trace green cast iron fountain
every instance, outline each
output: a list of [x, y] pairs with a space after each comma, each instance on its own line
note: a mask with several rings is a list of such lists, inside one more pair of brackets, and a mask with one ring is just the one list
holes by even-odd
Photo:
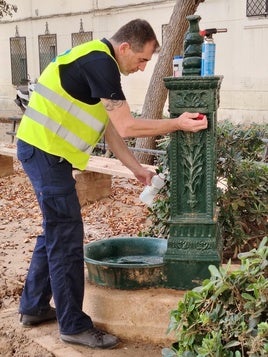
[[183, 76], [177, 78], [169, 77], [164, 79], [166, 87], [169, 91], [169, 106], [171, 118], [180, 116], [183, 112], [198, 112], [206, 115], [208, 119], [208, 129], [195, 133], [179, 131], [172, 134], [170, 150], [171, 202], [170, 236], [168, 240], [167, 251], [164, 256], [164, 260], [167, 278], [166, 286], [171, 288], [186, 289], [199, 285], [202, 279], [209, 277], [208, 265], [219, 265], [221, 258], [221, 245], [220, 232], [217, 220], [216, 193], [216, 134], [217, 112], [219, 101], [219, 93], [222, 77], [218, 76], [201, 77], [201, 48], [203, 39], [199, 34], [199, 26], [200, 16], [188, 16], [189, 29], [185, 36], [183, 68]]

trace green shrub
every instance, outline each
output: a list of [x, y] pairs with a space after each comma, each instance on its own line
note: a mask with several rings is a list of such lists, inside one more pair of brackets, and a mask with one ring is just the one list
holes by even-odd
[[219, 222], [223, 228], [222, 231], [222, 236], [224, 244], [224, 254], [225, 258], [235, 258], [238, 252], [248, 250], [254, 247], [267, 232], [268, 201], [267, 200], [268, 174], [268, 165], [260, 165], [255, 162], [248, 160], [235, 162], [229, 165], [230, 169], [226, 180], [227, 189], [225, 191], [219, 190], [217, 203], [220, 208], [219, 217]]
[[178, 303], [178, 307], [171, 312], [171, 318], [168, 332], [174, 332], [177, 340], [170, 349], [166, 348], [162, 350], [162, 357], [250, 357], [261, 357], [268, 356], [268, 260], [268, 252], [267, 237], [264, 237], [258, 248], [238, 255], [242, 265], [236, 270], [231, 270], [230, 261], [226, 268], [221, 267], [217, 269], [214, 265], [209, 267], [211, 278], [204, 280], [202, 286], [197, 287], [185, 293], [183, 300]]
[[217, 174], [218, 180], [225, 183], [225, 190], [218, 190], [218, 199], [217, 203], [220, 208], [219, 221], [222, 227], [222, 235], [224, 247], [224, 259], [235, 258], [240, 251], [245, 251], [255, 247], [261, 238], [267, 234], [268, 200], [267, 190], [268, 184], [268, 165], [261, 162], [264, 149], [264, 145], [261, 139], [268, 136], [268, 126], [264, 126], [253, 124], [249, 127], [235, 126], [229, 122], [225, 122], [218, 126], [217, 141], [218, 150], [217, 153], [218, 160], [217, 169]]

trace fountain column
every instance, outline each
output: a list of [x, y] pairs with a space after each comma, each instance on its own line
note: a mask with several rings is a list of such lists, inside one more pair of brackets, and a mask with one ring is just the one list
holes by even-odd
[[166, 274], [166, 287], [178, 289], [188, 289], [200, 284], [201, 280], [210, 276], [208, 268], [210, 264], [218, 266], [221, 261], [221, 245], [220, 232], [217, 220], [216, 193], [216, 137], [217, 111], [219, 103], [219, 93], [222, 76], [201, 77], [201, 47], [203, 39], [199, 34], [199, 24], [200, 16], [188, 16], [189, 29], [185, 36], [184, 49], [183, 72], [182, 77], [169, 77], [164, 79], [166, 88], [169, 89], [169, 109], [171, 118], [177, 117], [186, 111], [204, 113], [208, 119], [208, 129], [195, 133], [179, 131], [172, 134], [169, 155], [171, 183], [170, 202], [170, 234], [164, 259]]

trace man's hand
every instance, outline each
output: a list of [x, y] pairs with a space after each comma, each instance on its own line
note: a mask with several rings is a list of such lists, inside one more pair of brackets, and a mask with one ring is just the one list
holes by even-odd
[[200, 130], [206, 129], [208, 125], [207, 117], [205, 115], [198, 113], [194, 113], [184, 112], [184, 113], [179, 116], [179, 117], [175, 119], [177, 121], [178, 129], [178, 130], [192, 132], [197, 132]]
[[151, 180], [152, 178], [156, 173], [149, 170], [141, 166], [139, 170], [134, 172], [133, 170], [133, 172], [135, 176], [139, 181], [145, 185], [151, 185]]

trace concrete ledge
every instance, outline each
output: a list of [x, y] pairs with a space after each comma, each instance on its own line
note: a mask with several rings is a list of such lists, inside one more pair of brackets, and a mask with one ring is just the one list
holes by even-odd
[[[164, 288], [152, 288], [136, 290], [123, 290], [104, 287], [94, 285], [87, 280], [85, 280], [84, 311], [89, 314], [96, 325], [105, 330], [116, 335], [123, 340], [134, 342], [148, 343], [156, 345], [162, 345], [169, 346], [176, 340], [173, 334], [166, 334], [170, 319], [170, 312], [177, 308], [178, 302], [183, 300], [184, 295], [187, 290], [179, 290]], [[232, 270], [237, 270], [239, 266], [234, 264], [229, 268]], [[222, 267], [227, 267], [224, 263]]]
[[169, 344], [174, 342], [174, 336], [166, 334], [170, 319], [170, 312], [177, 307], [178, 301], [182, 299], [185, 292], [177, 290], [160, 288], [154, 288], [138, 290], [126, 290], [112, 289], [93, 285], [86, 280], [85, 288], [84, 307], [84, 311], [89, 314], [96, 325], [105, 330], [118, 336], [119, 338], [130, 341], [137, 341], [155, 344]]

